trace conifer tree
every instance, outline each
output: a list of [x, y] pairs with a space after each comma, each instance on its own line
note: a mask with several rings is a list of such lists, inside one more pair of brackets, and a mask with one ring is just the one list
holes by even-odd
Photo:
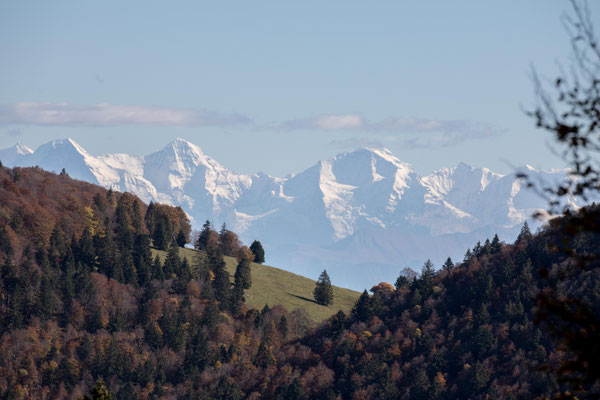
[[251, 251], [254, 255], [254, 262], [261, 264], [266, 261], [265, 260], [265, 254], [264, 250], [260, 241], [256, 240], [254, 240], [251, 245], [250, 248]]
[[150, 240], [148, 236], [144, 234], [139, 234], [135, 237], [133, 253], [132, 257], [134, 265], [137, 272], [137, 280], [140, 285], [143, 286], [150, 282], [152, 278], [152, 257], [150, 249]]
[[408, 278], [404, 275], [400, 274], [396, 280], [394, 285], [396, 289], [398, 289], [405, 286], [408, 286], [409, 282]]
[[532, 235], [532, 234], [529, 228], [527, 221], [525, 221], [517, 238], [516, 243], [521, 243], [530, 239], [531, 239]]
[[177, 236], [176, 241], [179, 247], [185, 247], [186, 242], [187, 244], [187, 239], [183, 230], [180, 230]]
[[136, 234], [142, 234], [142, 218], [140, 205], [138, 199], [134, 199], [132, 207], [133, 213], [132, 221], [131, 221], [133, 229], [134, 229]]
[[371, 303], [371, 299], [366, 289], [365, 289], [355, 304], [353, 308], [351, 313], [354, 320], [359, 321], [365, 321], [369, 319], [373, 316], [373, 312]]
[[238, 263], [234, 277], [235, 282], [239, 282], [241, 288], [245, 290], [250, 288], [252, 284], [250, 261], [246, 258], [242, 258]]
[[467, 249], [467, 250], [464, 257], [463, 262], [464, 265], [467, 266], [470, 264], [473, 259], [473, 254], [470, 249]]
[[501, 244], [499, 238], [497, 234], [495, 234], [492, 240], [490, 250], [491, 248], [491, 253], [494, 254], [501, 250]]
[[154, 232], [154, 228], [155, 220], [154, 221], [156, 207], [154, 202], [152, 201], [151, 200], [147, 208], [146, 213], [144, 218], [146, 226], [149, 232], [152, 233]]
[[241, 304], [244, 300], [243, 295], [245, 290], [251, 288], [251, 280], [250, 261], [246, 258], [242, 258], [238, 264], [234, 277], [234, 284], [231, 302], [231, 311], [233, 315], [239, 313]]
[[325, 269], [319, 277], [317, 282], [313, 293], [316, 302], [321, 305], [327, 306], [333, 303], [333, 290], [329, 276]]
[[172, 240], [168, 250], [167, 256], [164, 263], [163, 268], [165, 276], [165, 279], [171, 279], [172, 274], [178, 274], [181, 266], [181, 260], [179, 256], [179, 248], [175, 240]]
[[63, 233], [59, 226], [55, 225], [51, 234], [50, 239], [50, 251], [49, 255], [52, 262], [59, 258], [64, 254], [66, 250], [66, 246]]
[[107, 190], [106, 199], [107, 201], [109, 206], [114, 206], [114, 194], [112, 188], [109, 188], [108, 192]]
[[420, 275], [418, 279], [413, 283], [412, 287], [419, 290], [420, 294], [426, 298], [430, 296], [433, 291], [435, 272], [433, 263], [428, 259], [424, 264]]
[[161, 250], [166, 250], [171, 242], [171, 231], [169, 225], [170, 225], [167, 217], [164, 215], [158, 219], [155, 224], [154, 229], [152, 236], [153, 241], [153, 245], [157, 248]]
[[202, 325], [206, 326], [211, 333], [216, 327], [219, 321], [219, 310], [216, 304], [214, 295], [212, 290], [209, 290], [207, 294], [208, 298], [208, 303], [205, 308], [203, 312], [202, 319]]
[[192, 280], [191, 272], [187, 258], [183, 258], [181, 264], [180, 269], [175, 280], [174, 290], [178, 293], [183, 294], [185, 293], [188, 283]]
[[454, 263], [452, 261], [450, 257], [449, 256], [443, 265], [442, 268], [447, 271], [449, 271], [454, 267]]
[[156, 255], [153, 262], [152, 269], [152, 277], [153, 279], [157, 279], [161, 281], [165, 281], [165, 277], [163, 269], [162, 264], [158, 255]]
[[216, 299], [219, 301], [219, 309], [224, 310], [229, 308], [229, 303], [232, 297], [232, 293], [229, 272], [225, 269], [226, 265], [221, 252], [217, 249], [209, 248], [207, 253], [209, 265], [214, 275], [213, 286]]
[[89, 228], [86, 227], [83, 232], [79, 240], [77, 247], [77, 257], [79, 261], [80, 261], [89, 268], [93, 266], [96, 257], [93, 238], [92, 233]]
[[117, 221], [116, 234], [117, 232], [116, 238], [120, 251], [129, 250], [133, 249], [134, 239], [132, 231], [131, 233], [130, 219], [127, 212], [126, 206], [124, 203], [124, 195], [119, 200], [117, 205], [116, 212], [116, 223]]
[[212, 229], [212, 228], [211, 224], [209, 220], [206, 220], [200, 233], [194, 245], [195, 248], [201, 250], [205, 250], [207, 247], [209, 243], [210, 236]]

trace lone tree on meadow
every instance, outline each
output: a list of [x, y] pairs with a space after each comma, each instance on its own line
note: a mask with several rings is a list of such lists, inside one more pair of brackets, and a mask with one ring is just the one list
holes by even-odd
[[251, 251], [254, 255], [254, 262], [261, 264], [265, 262], [265, 253], [261, 243], [257, 240], [254, 240], [251, 245], [250, 248]]
[[316, 302], [321, 305], [327, 306], [333, 303], [333, 290], [329, 276], [325, 269], [321, 274], [317, 282], [313, 293]]

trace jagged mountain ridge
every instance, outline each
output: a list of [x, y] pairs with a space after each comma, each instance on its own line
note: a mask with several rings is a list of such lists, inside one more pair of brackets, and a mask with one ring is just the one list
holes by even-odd
[[[146, 202], [154, 201], [183, 206], [197, 229], [207, 218], [217, 225], [225, 221], [246, 243], [258, 237], [265, 247], [270, 260], [295, 272], [315, 277], [325, 266], [340, 284], [358, 289], [385, 280], [391, 281], [403, 266], [418, 266], [428, 257], [438, 263], [447, 256], [461, 257], [468, 246], [497, 232], [506, 240], [512, 240], [527, 217], [546, 204], [536, 194], [523, 189], [515, 174], [501, 175], [484, 168], [474, 168], [462, 163], [454, 168], [445, 168], [421, 178], [410, 165], [402, 162], [387, 149], [363, 148], [319, 162], [301, 173], [282, 178], [262, 174], [246, 175], [232, 172], [207, 155], [197, 146], [182, 139], [176, 139], [160, 150], [145, 157], [117, 154], [93, 156], [71, 139], [61, 139], [42, 145], [34, 151], [20, 144], [0, 152], [0, 159], [8, 166], [38, 166], [58, 173], [64, 167], [71, 177], [119, 190], [133, 192]], [[565, 171], [541, 172], [525, 166], [530, 174], [549, 180], [563, 178]]]

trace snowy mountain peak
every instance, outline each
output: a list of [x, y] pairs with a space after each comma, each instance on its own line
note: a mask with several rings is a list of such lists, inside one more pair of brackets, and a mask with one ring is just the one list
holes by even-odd
[[[384, 148], [365, 147], [318, 162], [303, 172], [279, 178], [260, 173], [251, 176], [232, 172], [204, 153], [201, 148], [181, 138], [176, 139], [158, 151], [145, 157], [122, 154], [91, 155], [71, 138], [41, 144], [35, 152], [21, 144], [0, 151], [0, 159], [7, 166], [38, 166], [58, 173], [64, 168], [71, 177], [136, 194], [147, 202], [152, 201], [182, 206], [196, 227], [208, 218], [217, 226], [224, 222], [233, 227], [246, 243], [258, 238], [266, 246], [271, 262], [301, 273], [316, 274], [311, 268], [325, 265], [337, 274], [336, 279], [371, 284], [395, 278], [399, 265], [417, 265], [427, 256], [438, 262], [448, 257], [461, 257], [467, 247], [496, 233], [504, 240], [513, 240], [525, 218], [545, 204], [543, 200], [528, 192], [514, 173], [503, 176], [484, 168], [474, 168], [464, 163], [438, 170], [421, 178], [412, 167]], [[548, 181], [564, 178], [565, 171], [538, 171], [527, 165], [518, 170]]]
[[170, 148], [179, 153], [186, 153], [195, 154], [201, 156], [205, 156], [203, 152], [200, 147], [182, 138], [177, 138], [171, 142], [164, 148]]
[[58, 152], [62, 157], [66, 157], [71, 156], [82, 158], [93, 158], [86, 150], [71, 138], [65, 138], [63, 139], [57, 139], [42, 145], [38, 147], [34, 153], [36, 155], [52, 155]]
[[381, 147], [379, 148], [368, 147], [364, 147], [363, 149], [384, 160], [400, 168], [407, 168], [412, 170], [412, 166], [410, 164], [403, 162], [394, 155], [389, 149]]
[[524, 172], [522, 173], [533, 172], [537, 172], [536, 168], [533, 167], [533, 166], [526, 164], [524, 164], [516, 169], [515, 172], [517, 173]]
[[34, 151], [27, 146], [19, 142], [18, 142], [11, 148], [9, 149], [14, 149], [15, 153], [15, 154], [22, 155], [32, 154]]

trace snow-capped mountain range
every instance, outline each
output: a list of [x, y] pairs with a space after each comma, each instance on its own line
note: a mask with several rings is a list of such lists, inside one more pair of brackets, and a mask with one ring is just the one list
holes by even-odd
[[408, 266], [418, 269], [428, 257], [439, 265], [448, 255], [459, 261], [468, 247], [498, 233], [503, 240], [512, 241], [527, 218], [547, 204], [538, 195], [524, 188], [515, 173], [524, 169], [532, 176], [546, 182], [564, 178], [565, 170], [537, 171], [527, 165], [508, 175], [497, 174], [485, 168], [474, 168], [462, 163], [453, 168], [444, 168], [421, 178], [410, 165], [403, 162], [386, 149], [363, 148], [322, 161], [300, 173], [279, 178], [264, 174], [246, 175], [232, 172], [207, 155], [197, 146], [182, 139], [175, 140], [159, 151], [144, 157], [121, 154], [92, 155], [70, 138], [45, 143], [34, 151], [21, 144], [0, 151], [0, 160], [7, 166], [36, 166], [58, 172], [64, 168], [71, 177], [119, 190], [132, 192], [144, 200], [180, 205], [187, 212], [196, 229], [208, 218], [218, 229], [223, 221], [248, 244], [258, 238], [266, 249], [267, 263], [315, 278], [323, 268], [327, 268], [335, 284], [360, 289], [384, 280], [392, 282], [403, 267]]

